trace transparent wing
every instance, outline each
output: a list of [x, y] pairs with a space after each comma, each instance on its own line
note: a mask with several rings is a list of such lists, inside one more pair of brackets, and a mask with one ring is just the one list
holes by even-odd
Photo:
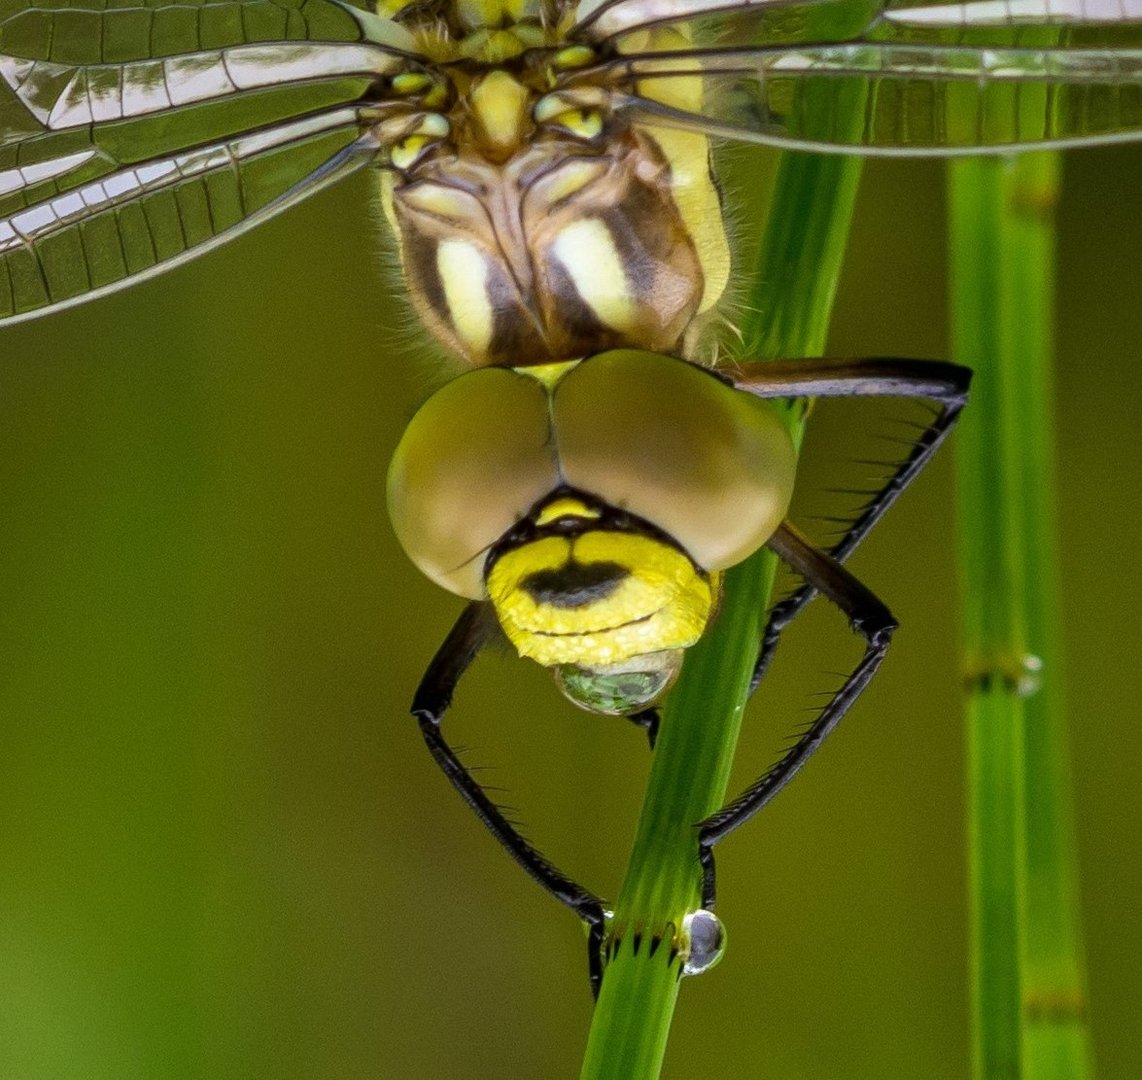
[[[182, 0], [174, 3], [152, 0], [116, 7], [117, 0], [90, 0], [84, 7], [36, 6], [0, 0], [0, 146], [23, 143], [43, 133], [184, 113], [186, 122], [132, 128], [132, 139], [148, 136], [192, 144], [267, 122], [276, 108], [280, 117], [355, 98], [366, 83], [399, 69], [407, 60], [408, 35], [395, 23], [330, 0]], [[157, 154], [162, 148], [156, 145], [143, 152]]]
[[[961, 3], [755, 0], [734, 5], [702, 0], [616, 0], [597, 7], [584, 24], [590, 34], [609, 27], [613, 57], [606, 66], [622, 107], [644, 121], [681, 126], [729, 139], [829, 151], [887, 155], [946, 154], [998, 151], [1026, 146], [1077, 146], [1142, 138], [1142, 0], [977, 0]], [[662, 105], [655, 85], [677, 78], [701, 79], [701, 107], [688, 112]], [[653, 52], [630, 50], [646, 36], [645, 27], [669, 23], [684, 31]]]
[[729, 29], [738, 31], [752, 25], [760, 33], [839, 41], [857, 37], [879, 24], [960, 32], [984, 28], [994, 31], [1028, 27], [1117, 25], [1142, 19], [1142, 0], [935, 0], [719, 0], [581, 0], [576, 9], [577, 21], [571, 35], [598, 43], [615, 40], [649, 28], [670, 25], [687, 28], [691, 38]]
[[350, 104], [409, 63], [411, 42], [398, 24], [333, 0], [174, 0], [87, 0], [83, 8], [33, 0], [0, 0], [0, 320], [25, 317], [107, 291], [207, 249], [336, 178], [375, 148], [360, 137], [359, 111]]
[[781, 8], [803, 8], [813, 4], [835, 3], [839, 0], [581, 0], [576, 12], [577, 24], [574, 32], [599, 43], [631, 32], [664, 24], [693, 24], [710, 16], [747, 13], [763, 17]]
[[99, 150], [73, 151], [23, 169], [0, 171], [0, 189], [36, 186], [52, 173], [79, 176], [92, 163], [99, 165], [99, 176], [0, 219], [0, 321], [18, 321], [106, 293], [176, 265], [252, 227], [373, 159], [379, 151], [375, 142], [362, 132], [357, 109], [340, 108], [174, 154], [119, 167]]

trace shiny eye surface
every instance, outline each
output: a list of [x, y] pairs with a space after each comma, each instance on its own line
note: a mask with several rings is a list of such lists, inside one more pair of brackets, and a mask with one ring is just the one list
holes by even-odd
[[449, 591], [474, 599], [485, 596], [484, 561], [490, 548], [543, 497], [559, 485], [559, 475], [550, 443], [546, 391], [536, 379], [503, 369], [484, 369], [461, 376], [433, 395], [412, 419], [398, 445], [388, 472], [387, 494], [390, 517], [402, 547], [421, 571]]
[[663, 530], [705, 570], [720, 570], [742, 561], [768, 539], [787, 512], [794, 485], [796, 457], [785, 423], [771, 404], [741, 392], [690, 364], [649, 353], [618, 350], [585, 360], [558, 385], [553, 399], [562, 470], [570, 485], [593, 493], [612, 505], [626, 508]]

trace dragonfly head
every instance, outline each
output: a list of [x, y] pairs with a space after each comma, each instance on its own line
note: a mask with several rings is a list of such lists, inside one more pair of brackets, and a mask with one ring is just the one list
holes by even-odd
[[699, 639], [716, 610], [722, 571], [740, 562], [769, 539], [786, 514], [792, 492], [796, 456], [784, 423], [773, 407], [695, 365], [667, 356], [635, 350], [614, 350], [579, 361], [517, 369], [485, 368], [468, 372], [442, 387], [412, 419], [394, 456], [388, 479], [389, 512], [402, 547], [425, 574], [455, 594], [491, 603], [515, 650], [551, 669], [571, 697], [595, 711], [624, 712], [642, 708], [669, 684], [684, 650]]

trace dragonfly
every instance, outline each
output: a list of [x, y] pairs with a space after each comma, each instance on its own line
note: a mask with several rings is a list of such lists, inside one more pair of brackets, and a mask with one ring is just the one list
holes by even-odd
[[[602, 898], [570, 879], [518, 832], [443, 737], [443, 718], [459, 681], [481, 648], [503, 633], [520, 654], [550, 668], [566, 694], [589, 710], [630, 715], [654, 733], [654, 706], [716, 613], [723, 572], [766, 544], [806, 582], [769, 614], [754, 683], [763, 675], [785, 626], [820, 592], [865, 636], [865, 653], [830, 704], [778, 762], [695, 833], [704, 911], [715, 907], [713, 847], [767, 804], [825, 739], [878, 669], [896, 623], [886, 607], [843, 566], [847, 557], [944, 441], [966, 400], [970, 373], [956, 365], [906, 360], [805, 360], [736, 364], [731, 377], [706, 367], [732, 265], [710, 147], [720, 141], [866, 155], [944, 155], [1114, 143], [1142, 135], [1142, 0], [975, 0], [965, 3], [829, 0], [424, 0], [360, 8], [335, 0], [157, 3], [0, 7], [0, 323], [33, 319], [136, 283], [210, 250], [360, 169], [373, 169], [415, 314], [429, 335], [472, 368], [431, 397], [408, 427], [389, 472], [389, 510], [404, 550], [429, 578], [470, 602], [427, 670], [412, 707], [433, 758], [487, 828], [534, 880], [587, 924], [591, 987], [601, 982], [607, 916]], [[903, 462], [828, 551], [818, 548], [786, 520], [795, 474], [793, 449], [772, 401], [833, 396], [922, 397], [935, 409]], [[855, 123], [844, 106], [856, 93], [864, 106]]]

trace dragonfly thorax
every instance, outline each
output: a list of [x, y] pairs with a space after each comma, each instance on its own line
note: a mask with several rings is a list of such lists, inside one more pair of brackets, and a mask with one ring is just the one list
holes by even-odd
[[394, 188], [391, 202], [412, 304], [423, 322], [445, 346], [477, 365], [572, 359], [609, 348], [630, 345], [675, 352], [702, 301], [704, 278], [698, 252], [671, 198], [669, 165], [649, 140], [633, 132], [603, 150], [553, 140], [524, 148], [502, 165], [462, 151], [439, 155], [417, 172], [416, 178]]
[[423, 113], [412, 110], [390, 150], [392, 169], [385, 174], [385, 205], [398, 239], [412, 305], [424, 325], [450, 350], [475, 365], [567, 360], [615, 347], [637, 347], [679, 353], [696, 334], [696, 316], [712, 307], [723, 291], [728, 257], [719, 197], [710, 172], [708, 144], [704, 138], [630, 123], [605, 83], [593, 83], [583, 70], [597, 58], [589, 47], [530, 48], [505, 60], [494, 52], [439, 61], [432, 71], [406, 81], [423, 103]]
[[429, 55], [442, 52], [480, 58], [502, 58], [561, 39], [574, 21], [578, 0], [383, 0], [381, 6], [391, 17], [405, 24], [426, 43], [431, 44], [435, 38], [436, 48], [422, 50]]

